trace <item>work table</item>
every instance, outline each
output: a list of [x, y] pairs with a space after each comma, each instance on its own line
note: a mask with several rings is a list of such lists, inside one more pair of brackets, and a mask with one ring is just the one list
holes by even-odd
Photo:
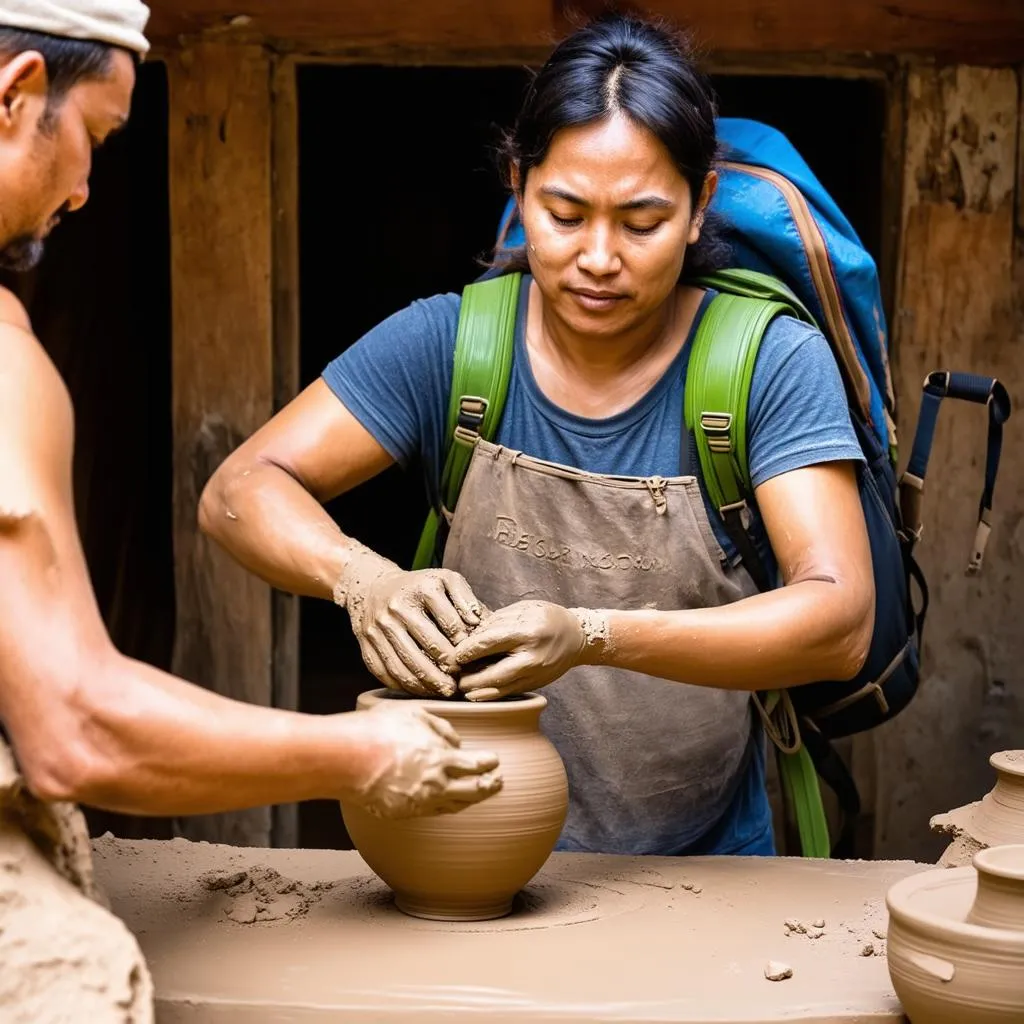
[[[94, 841], [97, 878], [116, 912], [137, 936], [154, 978], [160, 1024], [295, 1024], [315, 1021], [404, 1022], [496, 1021], [562, 1024], [587, 1021], [755, 1024], [792, 1020], [804, 1024], [898, 1024], [904, 1018], [889, 981], [884, 951], [886, 890], [897, 880], [929, 866], [907, 862], [845, 862], [774, 858], [643, 858], [554, 853], [507, 919], [471, 924], [451, 924], [408, 918], [392, 906], [388, 891], [354, 851], [241, 849], [204, 843], [117, 840], [107, 836]], [[769, 962], [792, 975], [774, 982], [765, 977]]]

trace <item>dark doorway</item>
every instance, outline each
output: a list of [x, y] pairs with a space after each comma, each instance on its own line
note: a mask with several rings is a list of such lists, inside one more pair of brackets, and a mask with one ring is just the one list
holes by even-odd
[[[476, 258], [487, 255], [505, 199], [492, 155], [500, 129], [513, 119], [528, 75], [521, 69], [411, 68], [307, 66], [299, 69], [301, 293], [301, 386], [315, 379], [330, 360], [370, 328], [415, 299], [446, 291], [457, 291], [483, 270]], [[352, 709], [357, 695], [376, 684], [365, 669], [345, 613], [324, 601], [302, 600], [300, 709], [314, 713]], [[410, 564], [427, 508], [420, 474], [392, 469], [328, 507], [345, 531], [401, 565]], [[313, 804], [301, 807], [300, 841], [307, 846], [350, 846], [335, 804]]]
[[883, 227], [881, 218], [886, 91], [884, 81], [790, 76], [719, 76], [713, 81], [719, 98], [721, 116], [749, 118], [767, 123], [787, 136], [849, 220], [864, 245], [878, 263], [881, 257]]
[[[308, 66], [299, 70], [300, 130], [302, 385], [312, 382], [330, 360], [372, 326], [415, 299], [443, 291], [457, 291], [481, 271], [475, 260], [491, 246], [506, 197], [490, 155], [500, 128], [512, 122], [528, 77], [522, 69], [402, 68]], [[840, 205], [877, 259], [881, 238], [880, 206], [884, 91], [872, 83], [843, 80], [725, 76], [716, 80], [723, 115], [758, 118], [787, 133]], [[359, 692], [376, 684], [364, 667], [345, 614], [324, 601], [303, 600], [301, 630], [301, 709], [320, 713], [351, 709]], [[410, 563], [427, 507], [420, 473], [394, 469], [331, 504], [329, 510], [345, 531], [404, 566]], [[350, 847], [336, 805], [311, 803], [301, 810], [302, 846]]]

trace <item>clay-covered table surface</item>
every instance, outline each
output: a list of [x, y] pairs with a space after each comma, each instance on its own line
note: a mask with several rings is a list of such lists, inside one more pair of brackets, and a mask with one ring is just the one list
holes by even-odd
[[[828, 862], [783, 858], [640, 858], [556, 853], [524, 893], [510, 918], [473, 924], [447, 924], [408, 918], [392, 906], [388, 891], [354, 851], [244, 849], [206, 844], [117, 840], [108, 836], [95, 840], [97, 875], [115, 911], [137, 935], [154, 977], [160, 1024], [303, 1024], [314, 1021], [402, 1022], [683, 1022], [687, 1024], [901, 1022], [903, 1018], [886, 970], [884, 895], [892, 882], [929, 866], [907, 862]], [[764, 977], [770, 960], [790, 967], [793, 976], [774, 982]]]

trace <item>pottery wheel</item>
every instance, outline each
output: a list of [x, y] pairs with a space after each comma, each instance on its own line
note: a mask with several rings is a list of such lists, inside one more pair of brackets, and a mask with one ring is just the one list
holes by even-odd
[[601, 884], [576, 882], [570, 879], [552, 878], [530, 884], [516, 897], [511, 914], [495, 920], [470, 922], [440, 922], [412, 917], [397, 910], [391, 891], [374, 876], [347, 881], [334, 889], [324, 902], [325, 911], [335, 911], [344, 918], [352, 917], [378, 926], [448, 933], [459, 932], [485, 933], [556, 928], [591, 922], [640, 908], [648, 895], [641, 889], [627, 892]]
[[[97, 878], [118, 914], [137, 936], [154, 978], [160, 1024], [260, 1024], [342, 1022], [573, 1024], [608, 1020], [621, 1024], [865, 1024], [902, 1024], [902, 1011], [891, 985], [885, 954], [885, 892], [898, 880], [932, 866], [908, 863], [812, 861], [794, 858], [672, 858], [555, 854], [521, 895], [513, 914], [491, 922], [447, 923], [410, 918], [394, 908], [386, 889], [355, 852], [237, 848], [186, 842], [123, 841], [105, 838], [95, 841]], [[781, 981], [768, 980], [769, 962], [783, 962], [793, 973]]]

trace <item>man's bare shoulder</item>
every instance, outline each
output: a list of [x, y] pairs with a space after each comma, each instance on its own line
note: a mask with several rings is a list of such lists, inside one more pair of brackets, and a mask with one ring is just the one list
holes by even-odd
[[38, 489], [44, 480], [63, 478], [70, 461], [73, 442], [73, 410], [69, 393], [56, 367], [31, 329], [31, 324], [23, 305], [7, 290], [0, 288], [0, 493], [7, 504]]
[[31, 322], [25, 307], [15, 294], [6, 288], [0, 286], [0, 324], [9, 324], [31, 334], [32, 330]]
[[49, 407], [47, 411], [53, 413], [52, 403], [70, 406], [70, 397], [65, 384], [53, 362], [33, 332], [31, 321], [24, 306], [16, 296], [6, 288], [0, 287], [0, 385], [7, 393], [6, 398], [15, 400], [17, 390], [29, 405], [42, 401]]

